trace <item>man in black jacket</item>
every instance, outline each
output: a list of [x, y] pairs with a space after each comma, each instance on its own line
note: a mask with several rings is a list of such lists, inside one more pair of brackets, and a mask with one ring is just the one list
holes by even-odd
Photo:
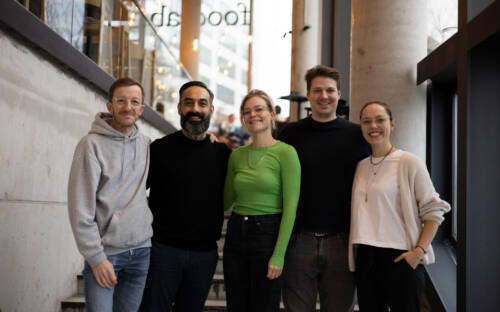
[[213, 110], [213, 94], [203, 82], [192, 81], [183, 85], [179, 90], [180, 99], [178, 110], [181, 120], [182, 130], [158, 139], [151, 144], [151, 161], [147, 185], [150, 189], [150, 207], [154, 217], [151, 257], [149, 270], [143, 302], [143, 311], [171, 311], [175, 304], [174, 311], [197, 312], [202, 311], [212, 280], [218, 258], [216, 241], [220, 238], [223, 219], [223, 189], [230, 150], [223, 144], [210, 142], [207, 132]]
[[352, 184], [357, 162], [369, 155], [369, 147], [362, 136], [359, 126], [335, 115], [340, 94], [339, 73], [333, 68], [319, 65], [307, 71], [306, 78], [308, 99], [311, 105], [312, 115], [295, 123], [290, 124], [281, 131], [279, 139], [293, 146], [297, 150], [302, 170], [300, 195], [294, 229], [285, 260], [284, 285], [284, 303], [287, 311], [293, 312], [314, 311], [318, 291], [320, 298], [321, 311], [353, 311], [354, 287], [353, 277], [348, 268], [348, 238], [350, 219], [350, 201]]

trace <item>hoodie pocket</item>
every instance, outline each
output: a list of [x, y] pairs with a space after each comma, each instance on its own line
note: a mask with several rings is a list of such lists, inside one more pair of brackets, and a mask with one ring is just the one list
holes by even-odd
[[102, 239], [104, 245], [119, 248], [129, 248], [137, 246], [151, 237], [153, 233], [151, 224], [153, 217], [148, 207], [131, 209], [129, 208], [118, 211], [113, 214], [108, 226], [107, 230]]

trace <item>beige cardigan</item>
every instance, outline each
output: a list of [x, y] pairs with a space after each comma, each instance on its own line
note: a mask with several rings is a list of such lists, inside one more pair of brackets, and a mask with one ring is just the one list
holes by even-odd
[[[425, 221], [433, 221], [439, 224], [444, 220], [443, 214], [450, 210], [449, 204], [445, 201], [440, 199], [439, 195], [435, 190], [432, 181], [425, 165], [419, 158], [412, 154], [404, 151], [398, 166], [398, 183], [400, 188], [401, 204], [403, 215], [403, 226], [406, 232], [407, 245], [413, 249], [415, 248]], [[432, 246], [429, 246], [427, 252], [422, 260], [422, 264], [430, 264], [435, 262], [435, 258]], [[355, 272], [355, 264], [353, 252], [353, 246], [350, 234], [349, 245], [349, 269]], [[358, 172], [357, 169], [353, 184], [353, 194], [357, 186], [358, 178]]]

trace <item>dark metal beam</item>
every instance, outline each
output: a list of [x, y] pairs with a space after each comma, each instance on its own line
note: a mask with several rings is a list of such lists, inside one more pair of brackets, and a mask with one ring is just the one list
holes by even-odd
[[[428, 79], [432, 79], [443, 70], [452, 63], [456, 62], [460, 50], [469, 50], [495, 33], [500, 30], [500, 1], [497, 0], [477, 16], [470, 22], [460, 26], [458, 32], [437, 48], [421, 61], [417, 64], [417, 85]], [[460, 1], [459, 4], [465, 3], [465, 14], [467, 9], [467, 1]], [[459, 8], [459, 13], [464, 11], [464, 8]], [[460, 16], [459, 21], [467, 17]]]
[[[14, 0], [0, 0], [0, 25], [4, 26], [9, 32], [12, 32], [24, 39], [35, 48], [40, 50], [44, 55], [72, 72], [90, 84], [100, 93], [105, 97], [109, 88], [115, 79], [101, 68], [92, 60], [77, 50], [69, 43], [60, 36], [37, 17], [27, 10], [21, 4]], [[147, 104], [142, 118], [154, 127], [168, 134], [176, 130], [172, 125], [157, 113]]]
[[417, 86], [423, 82], [428, 79], [432, 79], [447, 67], [456, 61], [457, 57], [458, 41], [458, 33], [457, 33], [451, 37], [437, 48], [421, 61], [417, 65]]

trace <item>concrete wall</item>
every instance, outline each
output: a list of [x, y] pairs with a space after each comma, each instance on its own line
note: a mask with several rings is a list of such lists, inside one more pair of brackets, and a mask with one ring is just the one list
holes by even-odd
[[[77, 251], [68, 221], [66, 192], [70, 166], [74, 149], [79, 139], [86, 134], [96, 113], [105, 110], [105, 98], [90, 85], [80, 80], [71, 72], [48, 60], [47, 56], [38, 52], [18, 38], [10, 35], [6, 30], [0, 29], [0, 247], [0, 311], [60, 311], [60, 301], [76, 292], [76, 276], [83, 266], [83, 259]], [[146, 122], [139, 121], [140, 130], [154, 139], [163, 135]]]
[[396, 147], [413, 153], [425, 161], [426, 155], [426, 84], [416, 85], [416, 64], [426, 56], [427, 49], [426, 20], [427, 14], [425, 1], [403, 1], [381, 0], [372, 1], [352, 0], [352, 6], [350, 80], [350, 120], [358, 123], [360, 110], [366, 102], [376, 100], [386, 102], [391, 109], [396, 123], [395, 129], [391, 136], [391, 142]]

